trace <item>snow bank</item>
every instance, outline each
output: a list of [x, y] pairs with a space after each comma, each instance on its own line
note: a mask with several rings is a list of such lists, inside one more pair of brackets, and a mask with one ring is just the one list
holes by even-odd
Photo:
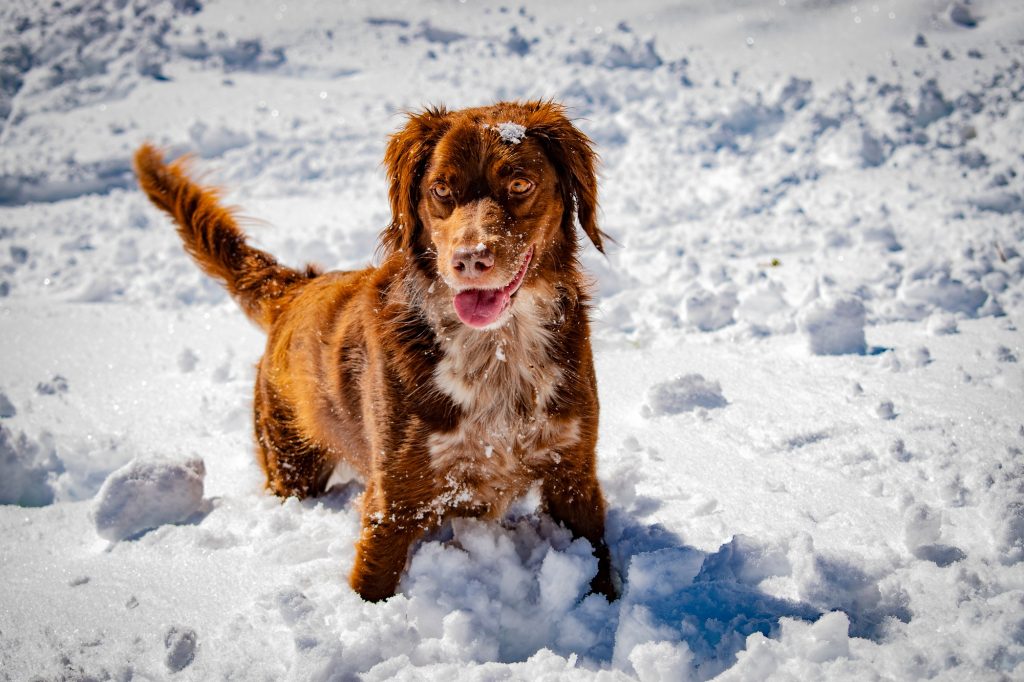
[[195, 458], [180, 462], [162, 459], [137, 458], [109, 475], [97, 494], [91, 512], [97, 534], [108, 540], [115, 541], [131, 538], [147, 530], [164, 525], [184, 522], [199, 511], [202, 507], [204, 487], [205, 467], [201, 459]]

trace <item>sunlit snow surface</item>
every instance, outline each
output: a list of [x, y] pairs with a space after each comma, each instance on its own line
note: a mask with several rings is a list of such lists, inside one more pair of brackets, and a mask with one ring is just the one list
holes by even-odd
[[[700, 2], [279, 2], [21, 0], [0, 6], [0, 504], [0, 679], [388, 680], [393, 679], [1024, 679], [1024, 248], [1024, 8], [1017, 0]], [[251, 383], [263, 341], [225, 294], [187, 259], [167, 221], [134, 188], [129, 155], [144, 139], [196, 157], [196, 168], [241, 208], [253, 240], [289, 263], [354, 269], [370, 262], [388, 211], [381, 161], [386, 136], [402, 124], [401, 112], [428, 105], [475, 106], [503, 98], [562, 100], [602, 153], [601, 225], [618, 243], [582, 259], [597, 281], [594, 342], [601, 397], [600, 474], [609, 503], [608, 538], [624, 594], [612, 604], [585, 591], [596, 566], [589, 547], [538, 513], [529, 498], [502, 525], [463, 521], [417, 547], [395, 599], [365, 604], [346, 585], [358, 529], [359, 482], [340, 482], [319, 500], [282, 502], [264, 493], [251, 439]]]

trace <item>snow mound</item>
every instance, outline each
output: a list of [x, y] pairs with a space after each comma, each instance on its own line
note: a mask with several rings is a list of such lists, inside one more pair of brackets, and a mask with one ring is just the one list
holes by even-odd
[[657, 416], [692, 411], [698, 408], [713, 409], [726, 406], [728, 403], [718, 382], [706, 380], [702, 375], [694, 373], [679, 376], [651, 387], [648, 392], [647, 404], [644, 411], [645, 416]]
[[523, 660], [546, 646], [569, 651], [585, 650], [597, 642], [597, 635], [613, 611], [601, 595], [588, 595], [590, 582], [598, 567], [589, 542], [572, 538], [570, 533], [545, 518], [520, 519], [510, 533], [496, 525], [468, 519], [457, 519], [452, 522], [453, 538], [449, 543], [426, 543], [417, 551], [402, 582], [402, 591], [407, 597], [410, 618], [419, 625], [420, 640], [412, 652], [413, 660], [437, 662], [453, 659], [468, 662]]
[[91, 511], [97, 534], [106, 539], [113, 541], [126, 539], [162, 525], [183, 522], [202, 508], [204, 488], [205, 466], [201, 458], [193, 458], [181, 463], [163, 459], [136, 459], [110, 474], [97, 494]]
[[862, 354], [866, 352], [866, 343], [864, 330], [865, 320], [865, 308], [860, 299], [852, 296], [844, 296], [830, 302], [818, 300], [802, 311], [798, 319], [799, 328], [807, 337], [811, 353], [819, 355]]
[[813, 624], [787, 618], [781, 619], [779, 639], [770, 639], [759, 632], [752, 635], [747, 641], [747, 649], [738, 654], [736, 665], [729, 670], [727, 679], [740, 682], [777, 678], [806, 679], [829, 677], [823, 671], [843, 669], [827, 667], [828, 663], [850, 657], [849, 619], [843, 612], [837, 611], [825, 615]]

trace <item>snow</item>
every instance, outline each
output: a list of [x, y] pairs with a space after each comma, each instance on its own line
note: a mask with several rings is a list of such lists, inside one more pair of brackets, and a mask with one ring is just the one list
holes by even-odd
[[163, 525], [184, 522], [200, 511], [203, 500], [205, 467], [201, 459], [195, 458], [183, 462], [163, 461], [158, 458], [134, 459], [110, 474], [97, 493], [91, 513], [98, 535], [112, 541], [128, 539], [143, 532]]
[[[1024, 48], [1024, 9], [1016, 2], [727, 2], [547, 3], [397, 2], [379, 7], [235, 0], [47, 3], [30, 0], [0, 6], [0, 580], [0, 678], [21, 679], [712, 679], [1015, 679], [1024, 677], [1024, 420], [1024, 257]], [[596, 567], [589, 545], [552, 524], [529, 495], [500, 523], [459, 520], [416, 547], [396, 598], [380, 604], [363, 603], [343, 581], [353, 561], [361, 483], [339, 473], [324, 497], [283, 502], [266, 494], [251, 442], [251, 389], [264, 338], [183, 253], [174, 231], [134, 187], [129, 154], [146, 139], [176, 154], [193, 153], [203, 182], [222, 186], [255, 241], [287, 263], [354, 269], [370, 262], [389, 209], [380, 159], [402, 112], [433, 104], [462, 107], [527, 96], [562, 101], [601, 153], [601, 226], [615, 239], [607, 258], [588, 248], [580, 258], [595, 280], [592, 340], [601, 400], [598, 469], [608, 501], [607, 539], [623, 595], [613, 604], [586, 591]], [[529, 131], [497, 131], [510, 144]]]
[[866, 316], [865, 308], [860, 298], [846, 295], [830, 301], [821, 300], [813, 303], [802, 310], [798, 320], [798, 326], [807, 337], [810, 353], [817, 355], [838, 355], [850, 353], [863, 354], [866, 350], [866, 344], [864, 327]]
[[526, 127], [522, 125], [511, 122], [503, 122], [496, 125], [496, 128], [502, 140], [507, 143], [514, 144], [518, 144], [522, 142], [527, 132]]
[[727, 403], [719, 383], [706, 380], [701, 374], [691, 373], [655, 384], [649, 390], [644, 412], [645, 416], [656, 416], [686, 412], [701, 408], [711, 409], [725, 407]]

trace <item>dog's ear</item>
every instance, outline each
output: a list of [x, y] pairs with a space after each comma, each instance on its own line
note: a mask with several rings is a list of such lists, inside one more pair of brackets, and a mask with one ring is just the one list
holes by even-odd
[[403, 129], [391, 135], [385, 152], [384, 163], [389, 185], [389, 198], [392, 214], [390, 223], [380, 235], [380, 247], [385, 255], [397, 251], [410, 249], [415, 242], [421, 229], [417, 208], [420, 197], [419, 185], [431, 153], [446, 128], [448, 113], [444, 107], [431, 107], [420, 113], [410, 113]]
[[527, 126], [528, 134], [535, 136], [542, 144], [549, 158], [558, 172], [566, 210], [563, 219], [563, 228], [571, 238], [575, 235], [574, 217], [578, 218], [580, 226], [598, 250], [604, 253], [604, 239], [611, 238], [597, 227], [597, 184], [596, 171], [597, 157], [590, 139], [566, 118], [564, 106], [551, 102], [534, 102], [536, 108]]

